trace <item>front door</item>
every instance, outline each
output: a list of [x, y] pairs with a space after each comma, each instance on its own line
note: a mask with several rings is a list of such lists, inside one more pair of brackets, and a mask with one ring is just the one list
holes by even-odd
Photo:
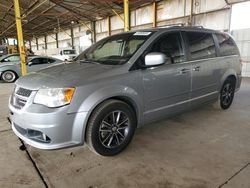
[[167, 56], [167, 60], [165, 64], [157, 67], [154, 67], [143, 70], [144, 98], [144, 113], [145, 123], [156, 119], [162, 118], [174, 113], [179, 112], [189, 107], [189, 102], [191, 87], [191, 65], [188, 63], [186, 63], [185, 56], [181, 35], [178, 31], [173, 33], [169, 33], [161, 37], [153, 44], [148, 53], [151, 52], [159, 52], [163, 53]]

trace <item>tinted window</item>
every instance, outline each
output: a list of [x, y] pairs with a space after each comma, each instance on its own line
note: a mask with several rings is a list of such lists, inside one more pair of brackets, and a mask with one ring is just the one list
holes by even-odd
[[216, 34], [218, 41], [220, 49], [219, 50], [221, 56], [236, 55], [238, 54], [238, 50], [236, 45], [231, 37], [227, 35], [223, 34]]
[[48, 63], [48, 59], [46, 58], [35, 58], [31, 60], [31, 61], [33, 65], [42, 64], [47, 64]]
[[68, 55], [75, 54], [75, 50], [65, 50], [63, 51], [65, 55]]
[[152, 47], [150, 52], [159, 52], [163, 53], [168, 57], [170, 62], [167, 63], [179, 63], [184, 61], [185, 59], [184, 52], [181, 41], [180, 33], [170, 33], [160, 38]]
[[53, 63], [57, 60], [53, 59], [48, 59], [49, 64], [50, 63]]
[[186, 32], [187, 39], [189, 46], [190, 55], [192, 60], [211, 58], [212, 58], [216, 56], [215, 44], [213, 39], [212, 34], [207, 33], [193, 32]]

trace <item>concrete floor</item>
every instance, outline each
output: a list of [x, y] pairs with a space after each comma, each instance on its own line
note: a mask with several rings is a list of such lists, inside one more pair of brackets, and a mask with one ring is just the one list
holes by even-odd
[[128, 187], [184, 188], [208, 188], [212, 187], [235, 188], [241, 187], [246, 188], [250, 188], [250, 149], [249, 145], [250, 141], [250, 79], [244, 79], [240, 91], [236, 93], [234, 102], [231, 108], [226, 111], [216, 109], [212, 104], [184, 114], [179, 115], [170, 119], [149, 125], [145, 127], [138, 129], [132, 142], [126, 150], [117, 156], [113, 157], [104, 157], [98, 156], [93, 153], [85, 146], [54, 151], [45, 151], [36, 149], [28, 146], [26, 151], [18, 150], [21, 143], [13, 133], [6, 119], [8, 112], [7, 103], [8, 97], [12, 90], [14, 84], [6, 84], [0, 83], [0, 144], [1, 148], [0, 161], [0, 187], [61, 187], [107, 188]]

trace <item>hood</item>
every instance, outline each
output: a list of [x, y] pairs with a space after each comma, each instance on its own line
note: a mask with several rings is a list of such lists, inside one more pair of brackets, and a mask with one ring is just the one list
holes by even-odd
[[109, 65], [105, 65], [90, 63], [68, 63], [66, 64], [62, 64], [43, 69], [39, 71], [31, 73], [26, 76], [22, 77], [17, 80], [16, 84], [22, 87], [33, 90], [37, 90], [41, 88], [50, 88], [71, 87], [75, 87], [98, 80], [99, 79], [103, 79], [112, 75], [110, 72], [121, 66]]

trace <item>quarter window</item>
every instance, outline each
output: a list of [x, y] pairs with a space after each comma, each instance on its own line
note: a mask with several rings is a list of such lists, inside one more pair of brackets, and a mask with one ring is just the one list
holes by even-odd
[[216, 57], [216, 51], [215, 44], [213, 39], [212, 34], [208, 33], [194, 32], [186, 32], [186, 35], [189, 46], [189, 50], [192, 61], [193, 60], [203, 59]]
[[179, 63], [184, 61], [185, 60], [184, 51], [182, 46], [180, 33], [170, 33], [162, 37], [158, 40], [156, 42], [152, 47], [151, 50], [151, 52], [159, 52], [163, 53], [168, 57], [168, 61], [170, 61], [166, 63]]
[[219, 45], [220, 48], [219, 49], [220, 55], [222, 56], [237, 55], [239, 53], [236, 45], [231, 37], [227, 35], [223, 34], [216, 34], [216, 35]]

